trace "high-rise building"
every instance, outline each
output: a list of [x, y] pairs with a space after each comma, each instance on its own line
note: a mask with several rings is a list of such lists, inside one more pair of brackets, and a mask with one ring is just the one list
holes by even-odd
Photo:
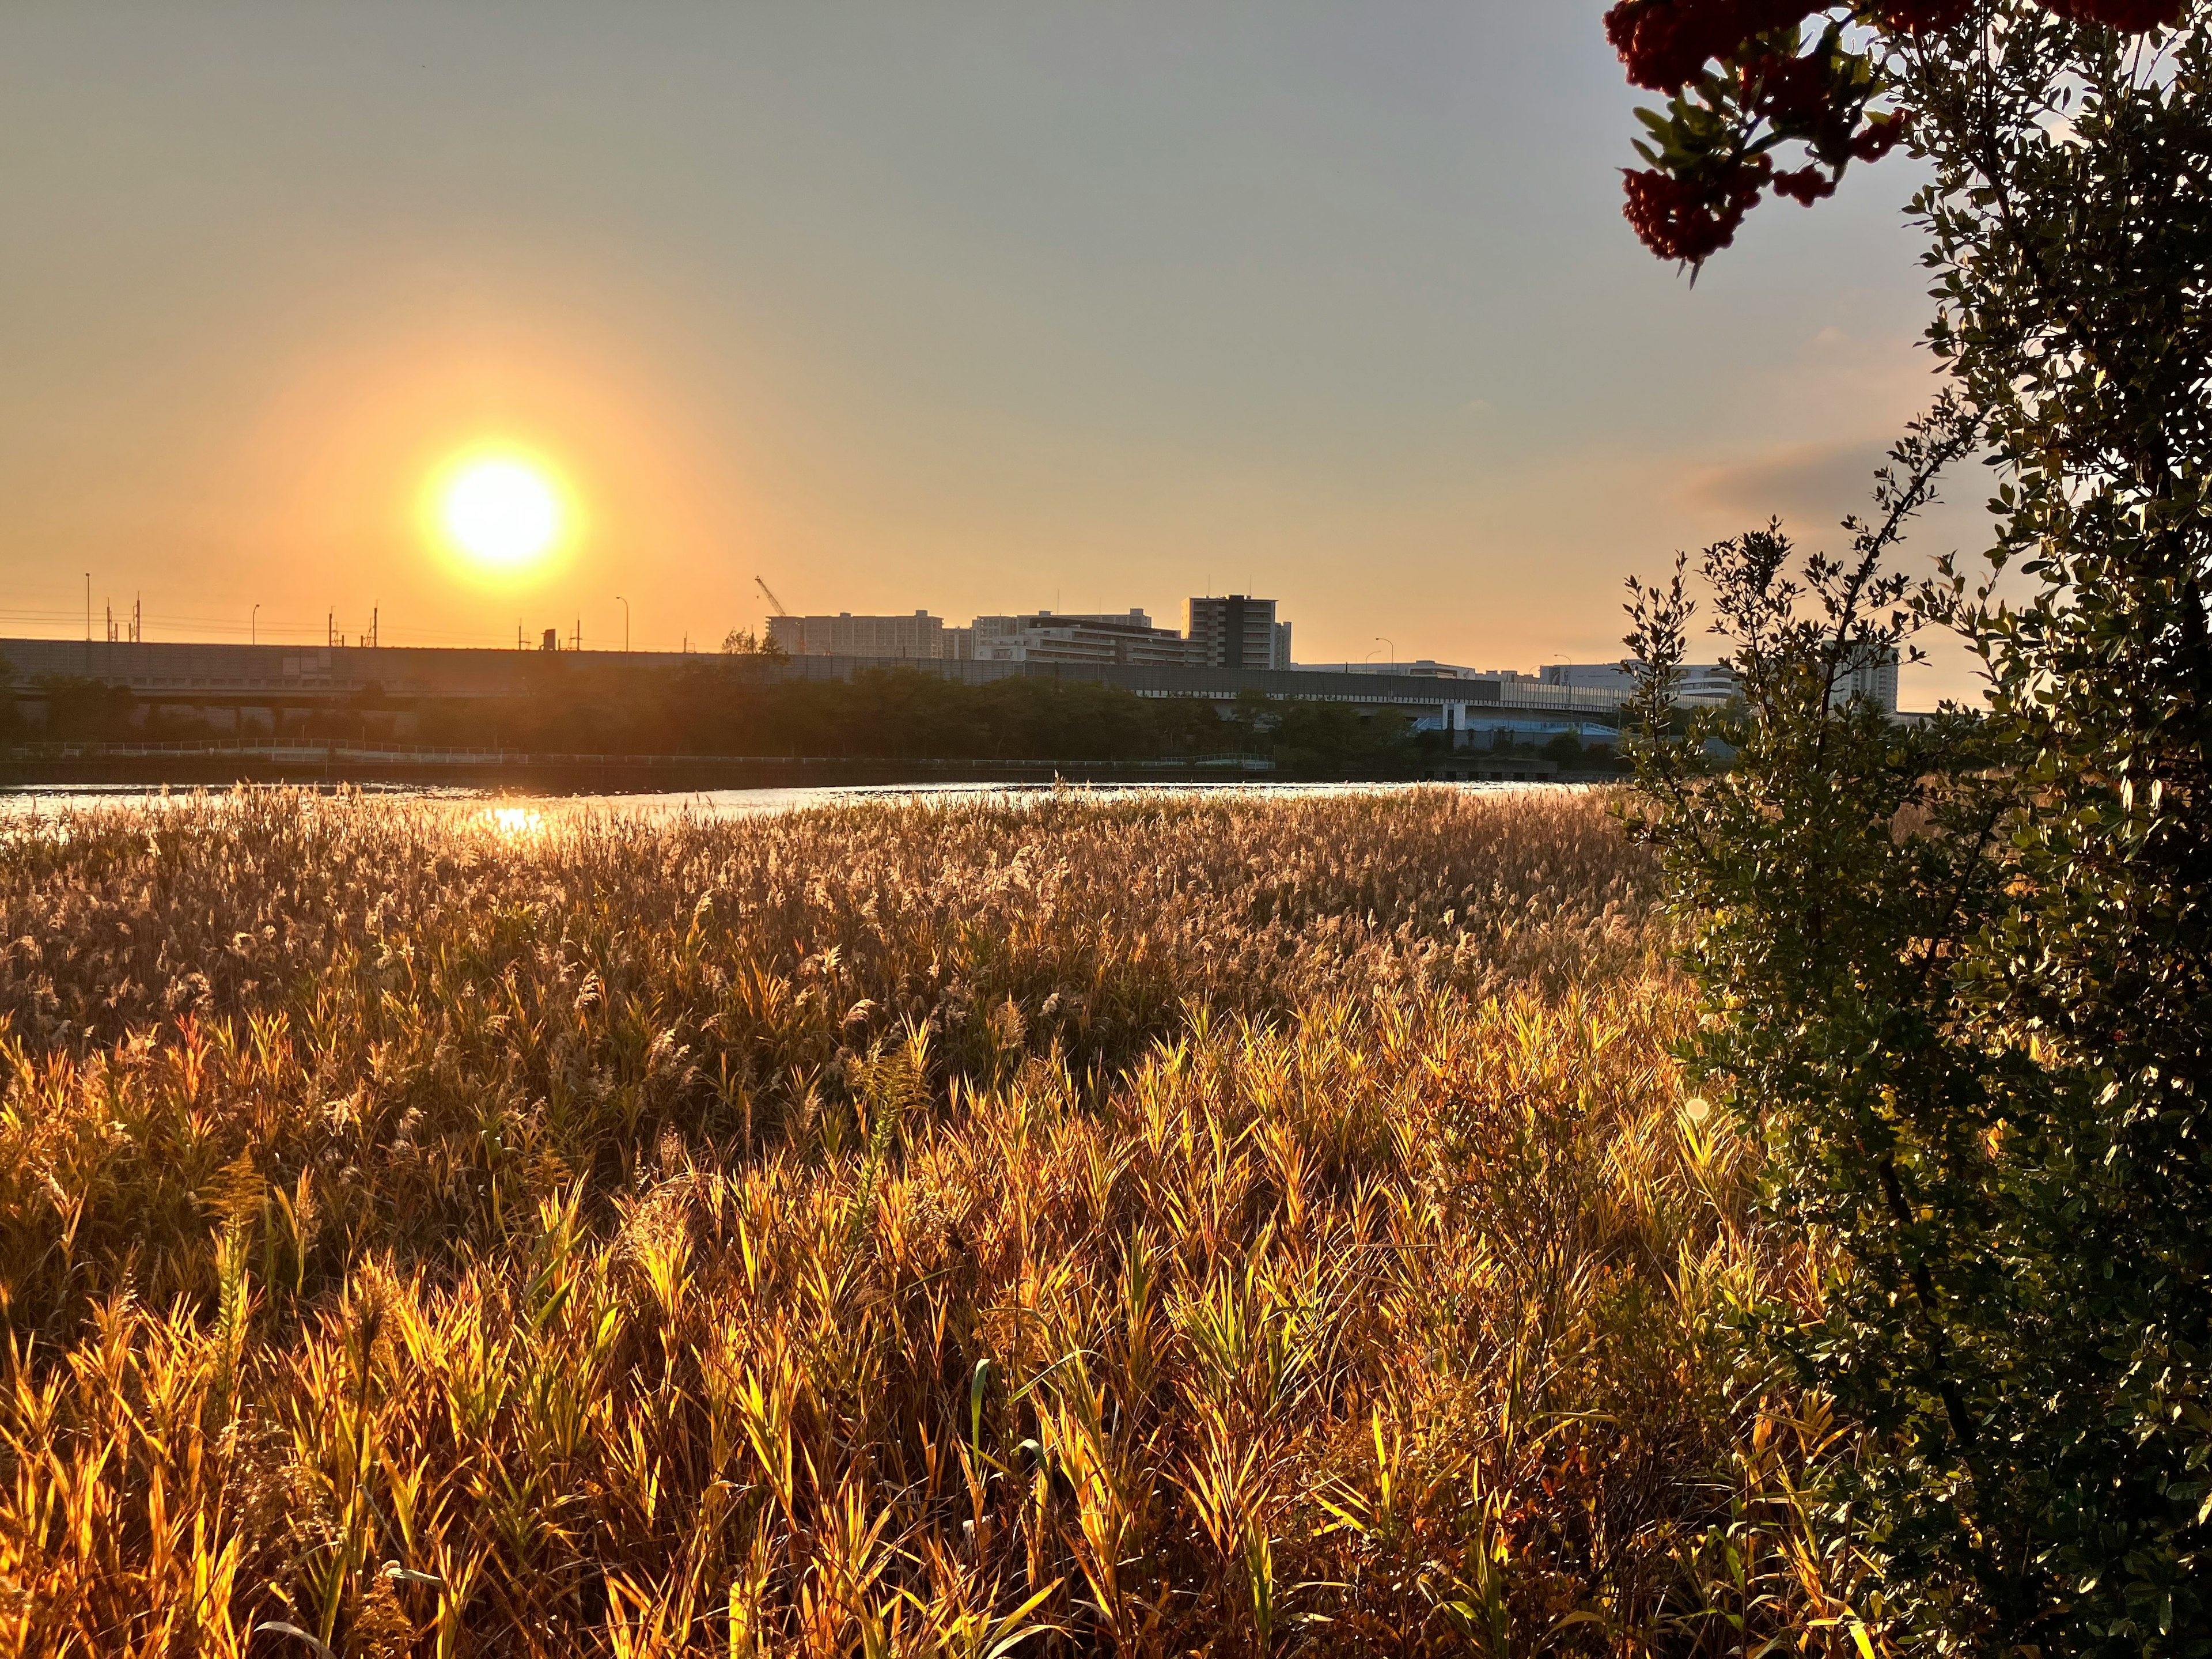
[[1831, 700], [1839, 705], [1861, 697], [1893, 715], [1898, 709], [1899, 655], [1894, 649], [1871, 654], [1847, 668], [1834, 687]]
[[1290, 667], [1290, 625], [1276, 622], [1276, 600], [1233, 594], [1221, 597], [1194, 597], [1188, 600], [1188, 639], [1198, 648], [1200, 665], [1237, 669], [1275, 669]]
[[909, 616], [839, 615], [770, 617], [768, 623], [768, 641], [791, 656], [836, 656], [937, 660], [951, 655], [942, 620], [921, 610]]

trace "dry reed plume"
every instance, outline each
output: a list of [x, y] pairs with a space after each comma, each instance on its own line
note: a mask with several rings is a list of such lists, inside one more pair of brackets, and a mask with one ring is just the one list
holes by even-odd
[[40, 1654], [336, 1654], [1702, 1653], [1871, 1649], [1853, 1568], [1799, 1493], [1808, 1466], [1849, 1445], [1818, 1408], [1730, 1372], [1716, 1326], [1732, 1298], [1813, 1290], [1807, 1262], [1751, 1221], [1747, 1150], [1678, 1090], [1666, 1049], [1687, 1012], [1657, 951], [1650, 868], [1589, 797], [1434, 793], [1312, 799], [853, 807], [741, 822], [559, 817], [509, 834], [467, 811], [274, 795], [94, 813], [0, 848], [0, 1308], [12, 1337], [0, 1384], [0, 1650]]

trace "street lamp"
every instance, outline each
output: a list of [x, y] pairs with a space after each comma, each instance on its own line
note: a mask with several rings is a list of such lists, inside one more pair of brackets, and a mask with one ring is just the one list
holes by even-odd
[[624, 653], [628, 654], [630, 649], [630, 605], [626, 598], [617, 595], [617, 599], [623, 605], [625, 618], [624, 626]]
[[1391, 665], [1395, 667], [1395, 642], [1384, 636], [1373, 636], [1380, 642], [1389, 647]]
[[249, 623], [250, 644], [258, 644], [258, 612], [259, 606], [258, 603], [252, 607]]

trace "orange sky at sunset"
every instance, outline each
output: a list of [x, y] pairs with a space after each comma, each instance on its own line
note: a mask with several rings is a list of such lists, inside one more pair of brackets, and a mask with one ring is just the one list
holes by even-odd
[[[1616, 210], [1632, 105], [1589, 8], [1392, 3], [1375, 9], [1233, 5], [1206, 13], [860, 7], [790, 16], [676, 8], [629, 24], [587, 5], [331, 9], [11, 8], [0, 29], [1, 206], [25, 251], [0, 267], [0, 634], [78, 635], [88, 569], [96, 607], [143, 595], [149, 637], [245, 638], [313, 639], [380, 622], [386, 643], [501, 643], [580, 621], [586, 645], [619, 644], [625, 595], [639, 647], [702, 646], [762, 619], [756, 574], [799, 611], [1147, 610], [1177, 626], [1186, 595], [1235, 589], [1278, 597], [1303, 661], [1418, 654], [1493, 667], [1616, 656], [1620, 578], [1779, 511], [1817, 539], [1931, 388], [1901, 167], [1868, 175], [1816, 214], [1775, 206], [1692, 288], [1640, 252]], [[489, 444], [544, 457], [574, 498], [574, 544], [526, 568], [458, 559], [426, 523], [422, 494], [442, 465]], [[1923, 546], [1972, 546], [1975, 514], [1947, 508]], [[1908, 704], [1967, 688], [1954, 665], [1907, 679]]]

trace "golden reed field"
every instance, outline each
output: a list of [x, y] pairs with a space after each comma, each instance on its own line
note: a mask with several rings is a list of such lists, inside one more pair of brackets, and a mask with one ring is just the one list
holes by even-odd
[[1359, 797], [870, 805], [740, 821], [569, 817], [266, 793], [99, 811], [0, 843], [0, 1651], [43, 1655], [1143, 1655], [1875, 1652], [1852, 1564], [1800, 1487], [1850, 1443], [1820, 1410], [1732, 1359], [1726, 1315], [1744, 1297], [1817, 1295], [1816, 1263], [1753, 1219], [1754, 1154], [1676, 1080], [1668, 1045], [1693, 1015], [1666, 964], [1651, 866], [1591, 794], [1426, 792]]

